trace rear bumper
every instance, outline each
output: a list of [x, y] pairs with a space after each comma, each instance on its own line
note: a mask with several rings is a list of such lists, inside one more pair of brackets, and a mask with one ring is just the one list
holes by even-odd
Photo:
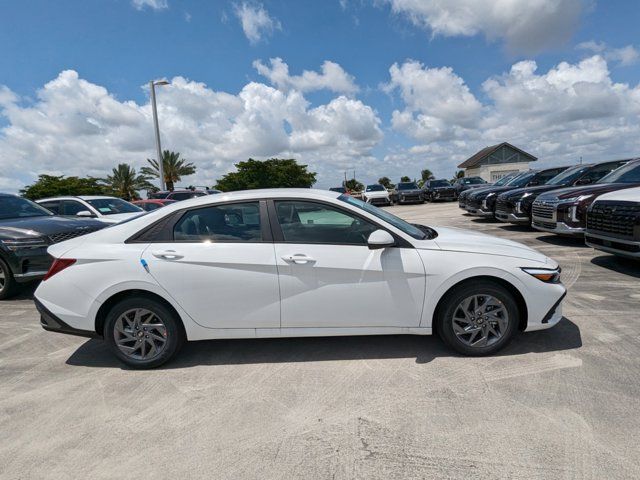
[[624, 240], [593, 233], [589, 232], [585, 232], [585, 243], [595, 249], [621, 256], [632, 258], [640, 259], [640, 241]]
[[97, 338], [100, 336], [94, 331], [81, 330], [70, 326], [56, 316], [50, 311], [36, 298], [34, 298], [35, 305], [41, 317], [40, 323], [43, 328], [48, 331], [91, 338]]

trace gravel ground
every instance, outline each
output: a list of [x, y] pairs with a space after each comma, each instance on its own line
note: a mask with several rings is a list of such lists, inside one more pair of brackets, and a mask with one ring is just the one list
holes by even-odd
[[482, 478], [619, 479], [640, 478], [640, 416], [640, 381], [639, 290], [640, 265], [596, 252], [578, 241], [464, 216], [454, 203], [392, 207], [392, 211], [415, 222], [471, 228], [527, 243], [559, 261], [569, 290], [562, 322], [552, 330], [519, 335], [501, 355], [477, 359], [459, 357], [446, 350], [437, 338], [407, 336], [206, 341], [186, 345], [177, 361], [155, 371], [128, 371], [115, 361], [100, 341], [47, 333], [40, 328], [30, 292], [0, 304], [0, 478], [144, 478], [313, 479]]

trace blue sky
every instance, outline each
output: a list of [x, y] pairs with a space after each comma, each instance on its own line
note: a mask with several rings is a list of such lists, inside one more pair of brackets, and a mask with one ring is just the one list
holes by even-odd
[[[242, 124], [235, 106], [224, 112], [226, 128], [208, 116], [205, 121], [182, 105], [161, 107], [161, 115], [182, 115], [204, 132], [233, 135], [233, 142], [254, 144], [254, 149], [225, 149], [221, 139], [197, 147], [181, 134], [178, 117], [162, 124], [165, 147], [181, 151], [197, 162], [202, 172], [193, 182], [212, 182], [246, 154], [259, 158], [290, 153], [320, 172], [319, 187], [338, 183], [344, 169], [357, 168], [366, 182], [385, 174], [393, 178], [405, 174], [416, 176], [424, 166], [443, 176], [451, 175], [457, 162], [492, 141], [511, 141], [539, 156], [542, 162], [567, 163], [580, 156], [599, 158], [639, 154], [637, 111], [623, 104], [640, 102], [638, 61], [640, 9], [635, 1], [544, 0], [539, 2], [559, 11], [548, 18], [527, 9], [523, 0], [521, 11], [484, 13], [496, 3], [488, 2], [475, 21], [464, 19], [467, 0], [437, 1], [400, 0], [216, 2], [165, 0], [38, 1], [0, 2], [0, 83], [5, 93], [0, 128], [0, 167], [17, 160], [26, 166], [16, 175], [4, 173], [0, 188], [31, 180], [39, 172], [78, 174], [78, 161], [55, 159], [55, 155], [82, 157], [118, 143], [116, 118], [89, 115], [90, 107], [75, 104], [73, 82], [85, 81], [91, 86], [102, 86], [119, 107], [134, 102], [140, 116], [140, 132], [147, 130], [148, 91], [142, 86], [152, 78], [183, 78], [182, 95], [189, 93], [191, 82], [205, 85], [207, 92], [223, 92], [237, 98], [251, 81], [293, 96], [297, 91], [307, 104], [304, 118], [283, 113], [283, 141], [271, 143], [268, 129], [257, 132]], [[257, 59], [269, 68], [271, 58], [281, 58], [291, 77], [320, 70], [324, 61], [335, 62], [353, 85], [334, 91], [324, 83], [302, 86], [294, 80], [283, 86], [260, 74], [254, 64]], [[28, 123], [35, 113], [68, 124], [64, 131], [50, 132], [52, 147], [46, 150], [27, 134], [42, 127]], [[72, 135], [79, 116], [99, 129], [87, 137], [96, 144], [93, 150], [75, 150], [66, 135]], [[64, 71], [75, 71], [78, 78], [64, 77], [70, 108], [41, 92]], [[527, 101], [562, 98], [562, 91], [577, 95], [574, 103], [558, 106], [567, 116], [534, 109]], [[125, 142], [121, 157], [140, 167], [154, 149]], [[318, 114], [330, 124], [363, 122], [359, 128], [345, 134], [307, 125], [319, 122]], [[243, 12], [262, 13], [268, 24], [257, 24], [254, 36], [242, 26]], [[518, 62], [535, 62], [537, 68], [525, 78], [504, 78]], [[83, 171], [99, 176], [115, 159], [90, 159]], [[403, 68], [394, 82], [389, 71], [392, 65], [407, 66], [412, 59], [414, 80]], [[173, 86], [158, 96], [169, 104], [183, 98]], [[443, 85], [455, 85], [452, 91], [427, 85], [437, 73]], [[411, 91], [441, 99], [437, 101], [412, 98]], [[451, 17], [460, 16], [459, 22], [443, 22], [442, 9]], [[562, 61], [579, 70], [577, 74], [561, 70]], [[485, 82], [497, 76], [499, 86], [491, 90]], [[554, 85], [555, 71], [569, 79]], [[576, 104], [588, 105], [591, 113], [577, 112]], [[552, 85], [553, 91], [529, 84], [541, 82]], [[508, 33], [509, 25], [522, 23], [519, 31]], [[274, 93], [270, 90], [256, 93], [261, 99]], [[341, 97], [349, 100], [340, 105], [330, 103]], [[451, 105], [459, 105], [460, 112], [446, 110]], [[120, 156], [116, 147], [108, 156]], [[88, 101], [101, 102], [99, 94]], [[593, 82], [593, 89], [579, 87]], [[252, 139], [237, 138], [243, 132]], [[595, 60], [580, 67], [587, 58]]]

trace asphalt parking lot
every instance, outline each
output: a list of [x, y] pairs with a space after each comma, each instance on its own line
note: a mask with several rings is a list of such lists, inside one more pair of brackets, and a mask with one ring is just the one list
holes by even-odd
[[43, 332], [28, 291], [18, 298], [0, 303], [0, 478], [222, 478], [237, 479], [316, 478], [325, 479], [508, 478], [640, 478], [640, 354], [640, 265], [597, 252], [577, 241], [465, 216], [455, 203], [392, 207], [392, 211], [414, 222], [472, 228], [526, 243], [556, 259], [563, 267], [563, 279], [569, 290], [562, 322], [552, 330], [519, 335], [499, 356], [477, 359], [460, 357], [447, 351], [437, 338], [408, 336], [207, 341], [186, 345], [178, 359], [164, 368], [151, 371], [123, 370], [100, 341]]

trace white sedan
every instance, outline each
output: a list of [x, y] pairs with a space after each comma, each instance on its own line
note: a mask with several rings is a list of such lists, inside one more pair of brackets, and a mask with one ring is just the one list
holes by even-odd
[[36, 200], [36, 202], [56, 214], [66, 216], [91, 217], [108, 224], [115, 224], [145, 214], [143, 209], [133, 204], [122, 199], [110, 196], [100, 196], [87, 195], [83, 196], [69, 196], [46, 198]]
[[464, 355], [490, 355], [505, 346], [517, 331], [550, 328], [562, 318], [560, 304], [565, 294], [557, 262], [519, 243], [464, 230], [410, 224], [385, 211], [342, 193], [305, 189], [278, 189], [235, 192], [197, 198], [165, 207], [125, 223], [49, 247], [55, 262], [34, 295], [45, 330], [103, 338], [122, 362], [137, 368], [157, 367], [175, 355], [185, 340], [238, 338], [438, 333], [446, 344]]

